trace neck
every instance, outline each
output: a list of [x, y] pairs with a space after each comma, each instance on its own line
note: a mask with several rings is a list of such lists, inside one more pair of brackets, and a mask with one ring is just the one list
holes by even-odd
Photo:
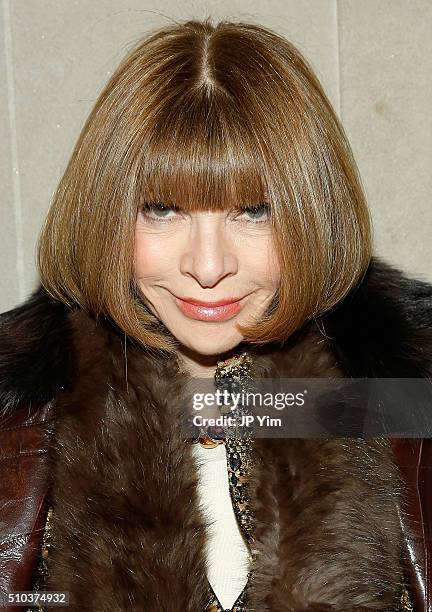
[[178, 351], [179, 362], [183, 370], [192, 377], [201, 378], [210, 378], [214, 377], [219, 357], [218, 355], [201, 355], [186, 347], [181, 347]]
[[238, 347], [234, 347], [234, 348], [219, 354], [205, 355], [198, 353], [183, 345], [178, 348], [178, 354], [180, 365], [184, 371], [193, 377], [202, 378], [213, 378], [215, 374], [216, 369], [219, 362], [229, 358], [236, 353]]

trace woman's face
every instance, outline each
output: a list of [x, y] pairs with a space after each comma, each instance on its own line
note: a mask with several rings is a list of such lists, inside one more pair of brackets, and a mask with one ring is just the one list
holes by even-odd
[[[272, 232], [268, 209], [265, 204], [245, 210], [185, 212], [176, 207], [158, 204], [146, 204], [138, 214], [135, 233], [135, 275], [140, 289], [151, 309], [181, 344], [202, 355], [217, 355], [233, 348], [244, 339], [235, 325], [251, 323], [265, 312], [279, 284], [280, 273], [272, 238]], [[210, 302], [234, 302], [219, 306]], [[193, 301], [204, 303], [197, 306]]]

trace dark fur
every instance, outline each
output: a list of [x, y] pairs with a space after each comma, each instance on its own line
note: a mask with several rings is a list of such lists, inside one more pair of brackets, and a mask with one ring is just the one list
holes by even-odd
[[[55, 399], [55, 433], [51, 446], [54, 544], [50, 554], [50, 579], [47, 589], [70, 591], [71, 611], [202, 611], [205, 601], [205, 528], [198, 504], [195, 467], [190, 448], [178, 434], [185, 400], [184, 377], [177, 372], [173, 361], [163, 361], [128, 341], [105, 320], [94, 320], [79, 309], [70, 310], [50, 299], [41, 288], [24, 304], [2, 316], [0, 331], [0, 402], [6, 415], [24, 403], [36, 405]], [[397, 588], [404, 576], [400, 554], [402, 542], [398, 511], [403, 504], [404, 485], [387, 439], [338, 438], [334, 439], [256, 439], [254, 449], [255, 466], [251, 476], [251, 500], [255, 512], [258, 555], [248, 612], [397, 610]], [[268, 345], [255, 351], [254, 376], [280, 377], [371, 376], [406, 377], [430, 376], [432, 372], [432, 285], [409, 278], [375, 258], [360, 286], [331, 313], [308, 325], [282, 346]]]

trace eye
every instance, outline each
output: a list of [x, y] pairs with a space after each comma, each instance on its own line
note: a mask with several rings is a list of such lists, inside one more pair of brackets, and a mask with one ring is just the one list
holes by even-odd
[[175, 212], [179, 211], [179, 207], [172, 205], [168, 205], [158, 202], [146, 202], [141, 206], [141, 211], [145, 218], [151, 221], [159, 221], [161, 220], [165, 222], [172, 221], [170, 220], [174, 217], [169, 215], [170, 212]]
[[241, 209], [240, 218], [244, 215], [246, 216], [245, 221], [255, 223], [260, 223], [267, 222], [270, 218], [270, 212], [271, 212], [269, 204], [263, 203], [258, 205], [249, 207], [245, 207]]
[[[180, 209], [178, 206], [165, 204], [161, 202], [145, 202], [141, 208], [141, 212], [148, 222], [161, 222], [166, 223], [174, 221], [179, 216], [173, 213], [179, 213]], [[270, 218], [271, 209], [268, 203], [262, 203], [254, 206], [242, 207], [235, 218], [240, 218], [242, 222], [258, 224], [267, 222]]]

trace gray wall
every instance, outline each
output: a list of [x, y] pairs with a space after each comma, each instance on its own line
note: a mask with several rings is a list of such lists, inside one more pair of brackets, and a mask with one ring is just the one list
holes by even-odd
[[222, 0], [218, 2], [119, 0], [2, 0], [0, 19], [0, 75], [2, 86], [0, 117], [0, 179], [2, 187], [0, 205], [0, 312], [9, 309], [27, 297], [37, 283], [34, 260], [36, 239], [56, 186], [61, 176], [83, 123], [104, 83], [129, 47], [144, 33], [173, 19], [200, 18], [251, 20], [273, 28], [293, 41], [312, 63], [345, 127], [360, 169], [373, 216], [375, 235], [375, 252], [408, 273], [432, 282], [432, 214], [431, 200], [432, 120], [431, 114], [432, 84], [430, 72], [432, 61], [432, 3], [428, 0], [269, 0], [253, 5], [245, 0]]

